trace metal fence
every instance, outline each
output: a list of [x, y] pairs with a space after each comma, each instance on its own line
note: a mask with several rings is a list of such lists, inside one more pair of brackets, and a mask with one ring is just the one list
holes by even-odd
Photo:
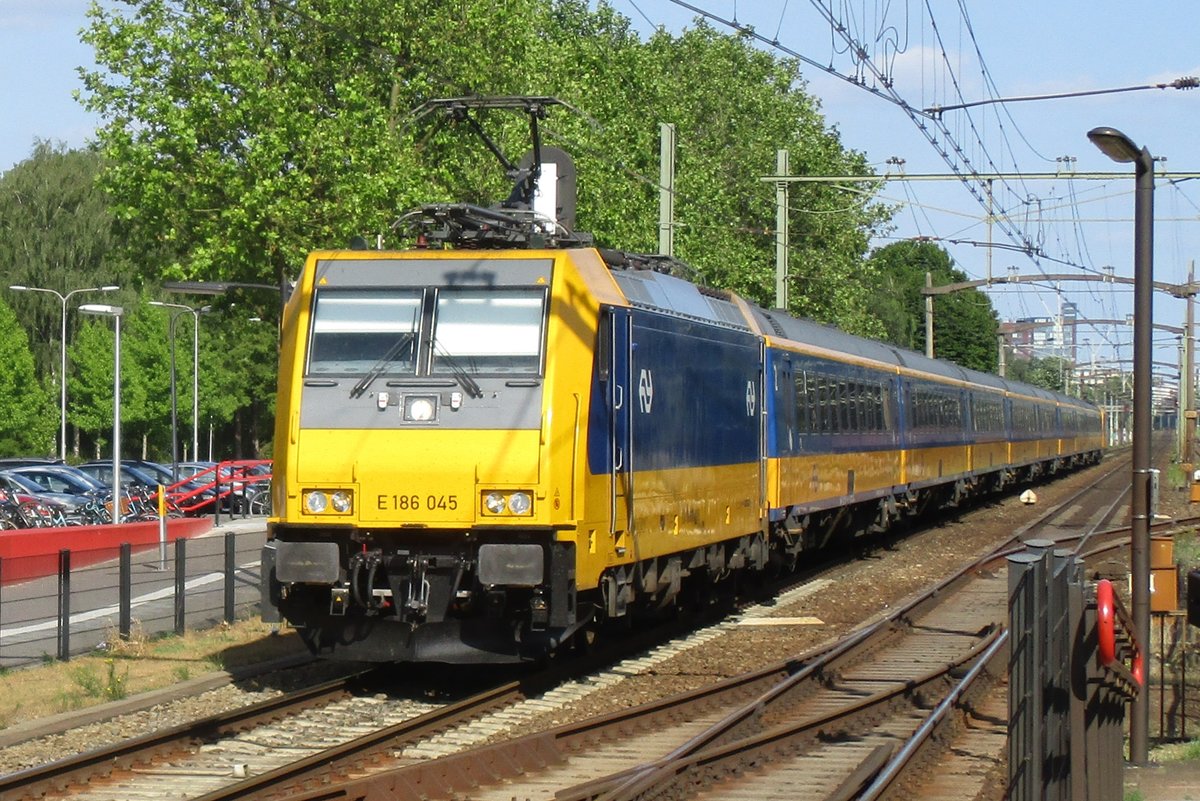
[[1009, 556], [1009, 622], [1011, 637], [1009, 700], [1009, 784], [1007, 797], [1011, 801], [1120, 801], [1123, 793], [1123, 746], [1125, 707], [1142, 686], [1140, 649], [1130, 636], [1127, 616], [1107, 582], [1085, 583], [1081, 561], [1066, 550], [1055, 550], [1053, 541], [1027, 541], [1027, 551]]
[[133, 548], [126, 544], [94, 550], [63, 550], [58, 553], [55, 575], [26, 579], [31, 574], [47, 572], [44, 564], [33, 565], [34, 557], [0, 559], [0, 666], [5, 668], [69, 657], [94, 650], [116, 637], [149, 636], [200, 628], [249, 616], [258, 609], [260, 598], [259, 557], [265, 534], [261, 531], [229, 532], [190, 539], [179, 539], [169, 545]]

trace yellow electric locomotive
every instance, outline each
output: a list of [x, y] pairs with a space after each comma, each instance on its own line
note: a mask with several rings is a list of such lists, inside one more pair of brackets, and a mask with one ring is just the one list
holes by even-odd
[[924, 507], [1095, 459], [1100, 451], [1099, 411], [1077, 400], [983, 375], [752, 306], [732, 294], [707, 290], [620, 254], [575, 248], [505, 250], [328, 251], [311, 254], [285, 314], [276, 436], [274, 517], [263, 559], [270, 604], [299, 629], [315, 652], [367, 660], [505, 661], [534, 658], [566, 641], [584, 625], [673, 602], [686, 581], [716, 582], [733, 571], [763, 569], [835, 535], [877, 529]]

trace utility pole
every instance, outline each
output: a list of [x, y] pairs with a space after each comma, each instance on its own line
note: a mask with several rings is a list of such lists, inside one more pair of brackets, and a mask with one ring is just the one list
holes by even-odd
[[666, 256], [674, 256], [674, 208], [675, 186], [675, 125], [670, 123], [660, 123], [660, 139], [659, 254]]
[[1006, 357], [1005, 334], [1000, 333], [997, 335], [998, 345], [998, 374], [1000, 378], [1006, 378]]
[[985, 253], [986, 257], [986, 277], [990, 281], [992, 277], [993, 241], [993, 228], [995, 220], [994, 212], [993, 183], [993, 178], [988, 178], [985, 183], [985, 187], [987, 203], [986, 214], [987, 246]]
[[[789, 182], [779, 181], [776, 185], [776, 198], [777, 212], [775, 245], [776, 243], [776, 283], [775, 308], [787, 310], [788, 251], [789, 247], [788, 212], [789, 194]], [[789, 151], [781, 148], [777, 153], [777, 175], [787, 176], [789, 172]]]
[[[927, 292], [925, 299], [925, 355], [930, 358], [934, 358], [934, 328], [933, 317], [934, 313], [933, 302], [933, 294]], [[926, 271], [925, 286], [927, 290], [931, 290], [933, 285], [931, 272]]]
[[[1183, 340], [1183, 360], [1180, 393], [1180, 411], [1181, 425], [1180, 462], [1190, 466], [1193, 462], [1192, 446], [1196, 423], [1195, 416], [1195, 393], [1194, 338], [1194, 311], [1195, 293], [1192, 291], [1187, 294]], [[1194, 290], [1194, 259], [1189, 262], [1188, 284], [1190, 289]]]

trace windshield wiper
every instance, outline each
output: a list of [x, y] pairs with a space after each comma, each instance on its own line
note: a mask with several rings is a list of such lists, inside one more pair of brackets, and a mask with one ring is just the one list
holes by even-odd
[[393, 345], [362, 377], [351, 390], [349, 397], [353, 399], [362, 396], [373, 382], [386, 368], [387, 364], [395, 359], [403, 349], [413, 341], [416, 332], [404, 332]]
[[446, 351], [435, 339], [432, 344], [438, 356], [451, 370], [452, 374], [471, 398], [483, 398], [484, 394], [480, 386], [466, 371], [458, 360]]

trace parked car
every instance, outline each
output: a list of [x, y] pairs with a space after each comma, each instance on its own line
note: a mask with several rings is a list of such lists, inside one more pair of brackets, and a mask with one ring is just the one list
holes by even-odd
[[18, 467], [48, 465], [61, 465], [65, 464], [62, 460], [55, 457], [4, 457], [0, 459], [0, 470], [6, 470]]
[[103, 484], [85, 473], [67, 465], [39, 465], [14, 468], [7, 472], [25, 477], [47, 491], [70, 493], [81, 495], [104, 495], [111, 491], [111, 486]]
[[[156, 490], [161, 482], [157, 476], [136, 467], [123, 463], [121, 467], [121, 483], [123, 488], [134, 487]], [[77, 465], [76, 469], [80, 470], [111, 489], [112, 481], [113, 466], [111, 461], [96, 461]]]
[[144, 460], [122, 460], [123, 469], [133, 469], [152, 477], [157, 482], [170, 489], [177, 502], [187, 513], [195, 515], [206, 514], [212, 512], [212, 500], [215, 494], [212, 490], [206, 488], [207, 482], [200, 480], [188, 480], [189, 474], [181, 468], [178, 472], [178, 481], [170, 465]]
[[111, 500], [111, 487], [103, 485], [85, 473], [67, 465], [41, 465], [14, 468], [6, 472], [21, 477], [33, 483], [44, 491], [66, 493], [86, 497], [87, 502], [82, 509], [84, 523], [95, 524], [108, 522], [110, 512], [105, 509], [105, 504]]
[[68, 523], [82, 522], [83, 509], [91, 500], [88, 496], [72, 493], [47, 491], [31, 480], [16, 473], [4, 470], [0, 474], [0, 490], [4, 490], [14, 497], [23, 495], [42, 502], [60, 507], [63, 515]]

